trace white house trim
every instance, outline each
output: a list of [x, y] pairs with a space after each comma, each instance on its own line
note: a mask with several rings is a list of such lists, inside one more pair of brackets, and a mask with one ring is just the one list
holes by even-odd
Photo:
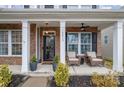
[[64, 63], [65, 65], [65, 47], [66, 49], [65, 44], [65, 38], [66, 26], [66, 22], [64, 21], [60, 21], [60, 62]]
[[27, 20], [23, 20], [22, 23], [22, 65], [21, 72], [23, 73], [27, 73], [29, 69], [29, 65], [30, 53], [30, 25], [28, 21]]
[[10, 30], [8, 30], [8, 55], [12, 55], [12, 45], [11, 34]]
[[37, 39], [38, 35], [37, 37], [38, 30], [37, 29], [37, 24], [36, 26], [36, 35], [35, 33], [36, 37], [36, 42], [35, 40], [36, 44], [35, 46], [36, 52], [36, 58], [38, 58], [37, 52], [38, 50], [37, 46], [37, 42], [38, 38]]
[[119, 72], [123, 72], [123, 22], [122, 21], [118, 21], [115, 25], [116, 29], [115, 27], [115, 31], [113, 31], [113, 70]]
[[[34, 22], [39, 21], [116, 21], [120, 20], [124, 21], [124, 19], [116, 18], [111, 18], [113, 19], [107, 18], [80, 18], [66, 19], [30, 19], [29, 17], [28, 21], [36, 21]], [[0, 23], [7, 22], [17, 22], [19, 23], [24, 20], [22, 19], [0, 19]]]

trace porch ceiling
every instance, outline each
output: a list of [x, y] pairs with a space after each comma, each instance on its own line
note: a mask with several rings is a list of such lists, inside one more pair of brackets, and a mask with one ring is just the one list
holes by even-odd
[[[110, 21], [112, 22], [104, 21], [69, 21], [71, 22], [67, 21], [66, 23], [66, 27], [81, 27], [81, 23], [85, 23], [83, 24], [93, 27], [98, 27], [98, 29], [103, 29], [107, 27], [112, 25], [114, 22]], [[60, 26], [59, 22], [49, 21], [47, 21], [48, 25], [48, 27], [59, 27]], [[42, 27], [46, 26], [45, 23], [47, 22], [43, 21], [45, 22], [33, 22], [31, 23], [36, 23], [38, 27], [39, 26]]]
[[[7, 20], [22, 19], [31, 19], [35, 21], [32, 21], [32, 23], [36, 23], [38, 27], [39, 26], [45, 26], [45, 22], [44, 21], [40, 21], [38, 20], [42, 19], [40, 20], [45, 19], [48, 21], [49, 25], [50, 26], [54, 27], [58, 27], [60, 26], [58, 21], [49, 21], [47, 20], [56, 19], [54, 20], [58, 19], [62, 20], [71, 19], [76, 19], [74, 20], [78, 19], [78, 21], [73, 21], [75, 22], [71, 21], [67, 21], [66, 27], [81, 27], [81, 23], [85, 23], [86, 25], [98, 27], [99, 30], [100, 28], [100, 30], [105, 28], [113, 24], [115, 22], [113, 21], [85, 21], [87, 20], [83, 21], [79, 19], [83, 19], [112, 19], [124, 19], [124, 10], [113, 10], [115, 11], [111, 10], [72, 10], [74, 11], [70, 10], [51, 10], [47, 9], [49, 10], [1, 10], [0, 13], [0, 19], [5, 20], [3, 19]], [[11, 21], [7, 22], [10, 23], [11, 23]], [[2, 20], [1, 23], [3, 23]], [[34, 20], [36, 19], [36, 21]]]

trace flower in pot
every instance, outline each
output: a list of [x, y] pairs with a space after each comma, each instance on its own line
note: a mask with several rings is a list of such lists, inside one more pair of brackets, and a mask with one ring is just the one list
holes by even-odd
[[59, 62], [60, 62], [60, 60], [59, 56], [56, 55], [53, 60], [53, 70], [55, 71], [57, 67]]
[[33, 56], [30, 63], [30, 69], [31, 71], [35, 71], [37, 68], [37, 61], [36, 56]]

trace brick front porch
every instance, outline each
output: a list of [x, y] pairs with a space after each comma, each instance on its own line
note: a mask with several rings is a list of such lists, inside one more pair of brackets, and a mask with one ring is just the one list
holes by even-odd
[[[94, 72], [96, 72], [100, 74], [104, 74], [102, 75], [109, 73], [109, 71], [113, 71], [110, 69], [108, 69], [104, 67], [93, 67], [86, 65], [88, 64], [82, 64], [84, 65], [76, 66], [69, 66], [69, 69], [70, 75], [90, 75]], [[53, 76], [54, 74], [53, 70], [52, 65], [40, 64], [38, 64], [38, 67], [36, 71], [32, 72], [30, 71], [27, 73], [25, 74], [32, 76]], [[12, 74], [21, 74], [21, 65], [9, 65], [10, 70], [14, 73]]]

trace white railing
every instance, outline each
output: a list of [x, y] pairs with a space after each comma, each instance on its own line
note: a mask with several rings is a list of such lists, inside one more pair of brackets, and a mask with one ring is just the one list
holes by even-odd
[[[113, 9], [113, 6], [107, 5], [109, 6], [105, 5], [107, 6], [101, 5], [0, 5], [0, 8], [9, 8], [16, 9], [14, 8], [19, 9]], [[115, 6], [114, 9], [116, 8]], [[119, 8], [118, 6], [117, 8]]]

